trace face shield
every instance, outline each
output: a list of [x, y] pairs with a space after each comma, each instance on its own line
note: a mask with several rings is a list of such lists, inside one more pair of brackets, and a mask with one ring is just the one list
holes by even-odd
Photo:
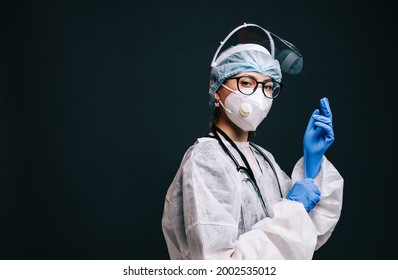
[[[216, 67], [222, 60], [236, 52], [243, 51], [237, 45], [244, 44], [253, 44], [262, 46], [267, 49], [273, 58], [279, 61], [280, 67], [282, 72], [293, 75], [300, 73], [303, 67], [303, 60], [302, 56], [298, 50], [294, 45], [263, 28], [255, 24], [247, 24], [245, 23], [231, 31], [223, 41], [221, 41], [211, 63], [212, 68]], [[238, 47], [232, 48], [234, 46]]]

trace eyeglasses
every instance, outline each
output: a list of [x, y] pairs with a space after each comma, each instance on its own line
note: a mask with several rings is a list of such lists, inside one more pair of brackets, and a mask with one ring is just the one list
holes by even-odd
[[238, 77], [234, 77], [225, 79], [228, 80], [236, 80], [237, 82], [237, 87], [239, 91], [240, 92], [245, 95], [249, 95], [253, 94], [256, 90], [259, 84], [262, 84], [262, 92], [264, 93], [265, 97], [272, 99], [276, 98], [279, 94], [281, 90], [282, 86], [282, 84], [277, 82], [272, 79], [267, 80], [263, 82], [260, 82], [254, 79], [253, 77], [249, 76], [242, 76]]

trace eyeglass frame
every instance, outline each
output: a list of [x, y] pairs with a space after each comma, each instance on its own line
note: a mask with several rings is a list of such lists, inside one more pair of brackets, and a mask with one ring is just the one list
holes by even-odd
[[[244, 76], [226, 78], [225, 80], [236, 80], [237, 82], [237, 89], [238, 89], [240, 93], [250, 96], [251, 95], [256, 91], [259, 84], [263, 84], [262, 91], [266, 98], [273, 99], [274, 99], [279, 96], [283, 86], [283, 84], [279, 82], [277, 82], [273, 79], [272, 78], [267, 80], [263, 82], [257, 81], [253, 76], [247, 75], [242, 75]], [[253, 92], [249, 94], [245, 93], [240, 90], [239, 84], [239, 80], [243, 77], [253, 79], [256, 83], [255, 87], [253, 88]], [[266, 86], [266, 83], [271, 82], [279, 84], [279, 89], [280, 87], [278, 94], [274, 97], [269, 97], [264, 91], [264, 86]]]

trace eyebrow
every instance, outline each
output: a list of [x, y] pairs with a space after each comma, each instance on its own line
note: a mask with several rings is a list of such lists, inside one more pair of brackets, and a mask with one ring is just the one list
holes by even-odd
[[[248, 74], [244, 74], [240, 76], [235, 77], [237, 78], [242, 77], [249, 77], [257, 81], [258, 81], [254, 76]], [[262, 81], [260, 79], [259, 82], [265, 82], [263, 83], [268, 82], [273, 82], [273, 79], [271, 78], [267, 79], [266, 79]]]

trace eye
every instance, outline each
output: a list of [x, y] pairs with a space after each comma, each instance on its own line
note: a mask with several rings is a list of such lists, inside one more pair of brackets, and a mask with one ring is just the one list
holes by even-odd
[[239, 86], [245, 88], [253, 88], [256, 84], [255, 80], [252, 79], [248, 77], [241, 77], [239, 80]]
[[272, 92], [273, 90], [273, 85], [271, 84], [268, 84], [264, 85], [264, 91], [267, 91]]
[[253, 85], [249, 82], [243, 81], [241, 83], [242, 86], [249, 87]]

